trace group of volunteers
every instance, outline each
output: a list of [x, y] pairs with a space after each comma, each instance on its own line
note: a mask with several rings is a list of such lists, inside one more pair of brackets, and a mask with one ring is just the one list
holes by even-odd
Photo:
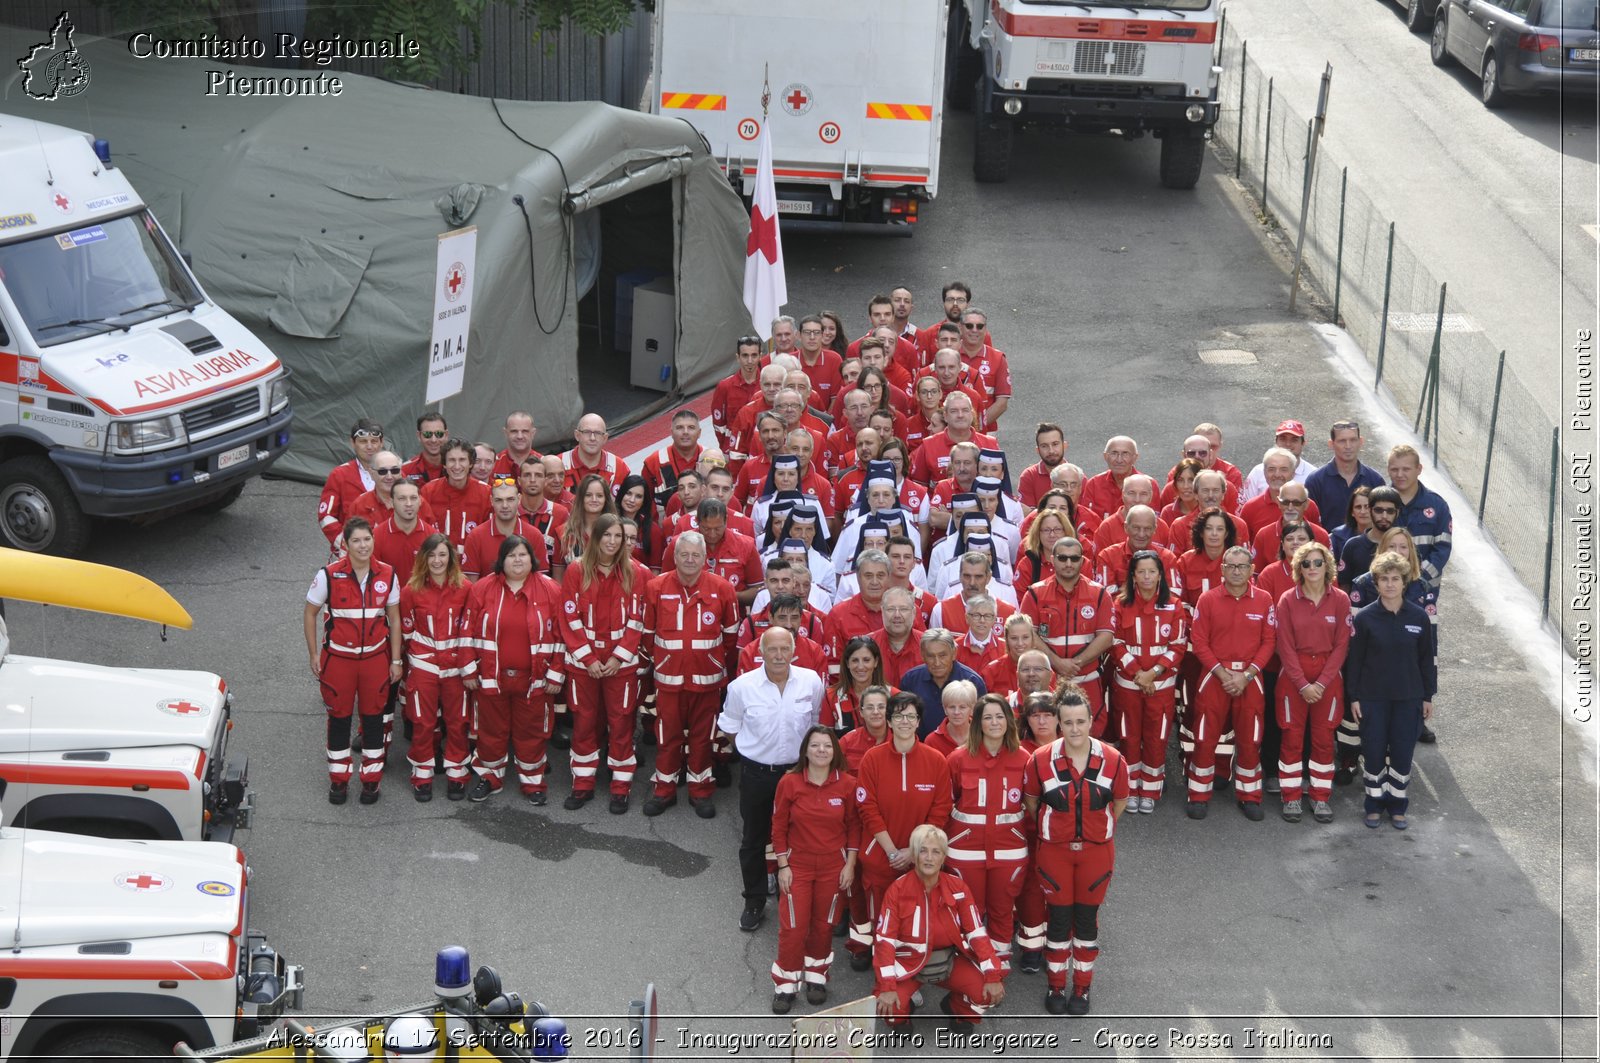
[[715, 794], [738, 765], [744, 931], [756, 931], [773, 896], [780, 912], [772, 1010], [825, 1002], [835, 934], [846, 933], [852, 969], [873, 971], [880, 1015], [903, 1024], [927, 983], [947, 988], [942, 1009], [963, 1029], [1004, 998], [1010, 968], [1046, 973], [1048, 1012], [1085, 1015], [1097, 951], [1097, 915], [1113, 871], [1115, 826], [1124, 812], [1153, 814], [1165, 790], [1169, 743], [1177, 732], [1187, 817], [1204, 820], [1215, 793], [1230, 789], [1244, 817], [1263, 820], [1263, 795], [1278, 794], [1283, 820], [1331, 822], [1334, 785], [1363, 778], [1365, 826], [1406, 829], [1414, 745], [1433, 741], [1437, 594], [1451, 548], [1449, 506], [1421, 482], [1418, 452], [1395, 445], [1383, 473], [1362, 463], [1361, 426], [1345, 419], [1330, 425], [1326, 465], [1305, 458], [1306, 427], [1290, 418], [1248, 473], [1222, 458], [1223, 431], [1203, 422], [1171, 453], [1143, 457], [1134, 437], [1112, 436], [1093, 474], [1066, 460], [1067, 432], [1047, 421], [1032, 431], [1036, 458], [1018, 470], [996, 438], [1012, 394], [1010, 370], [966, 284], [946, 284], [939, 321], [918, 329], [905, 287], [869, 300], [870, 331], [854, 341], [835, 312], [774, 320], [770, 342], [746, 335], [711, 399], [715, 447], [702, 446], [699, 414], [674, 412], [670, 440], [634, 470], [612, 450], [603, 418], [585, 414], [566, 453], [539, 454], [529, 413], [507, 414], [502, 449], [453, 437], [442, 414], [422, 414], [410, 458], [371, 420], [353, 426], [354, 458], [329, 474], [317, 514], [331, 551], [305, 599], [306, 647], [328, 711], [329, 801], [344, 804], [359, 761], [360, 803], [377, 802], [394, 713], [404, 713], [413, 796], [429, 801], [441, 766], [449, 800], [489, 801], [510, 779], [533, 805], [546, 804], [551, 748], [570, 749], [570, 811], [593, 800], [605, 765], [612, 814], [629, 811], [638, 745], [655, 746], [646, 817], [674, 808], [682, 784], [698, 817], [716, 816]]

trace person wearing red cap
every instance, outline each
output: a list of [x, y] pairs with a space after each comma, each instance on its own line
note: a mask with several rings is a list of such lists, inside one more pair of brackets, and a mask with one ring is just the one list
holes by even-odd
[[[1275, 446], [1289, 451], [1297, 462], [1293, 477], [1295, 481], [1304, 483], [1318, 468], [1302, 457], [1306, 439], [1304, 424], [1297, 420], [1284, 420], [1277, 427], [1275, 433]], [[1267, 490], [1267, 481], [1263, 464], [1257, 464], [1246, 477], [1240, 496], [1241, 505], [1246, 504]]]

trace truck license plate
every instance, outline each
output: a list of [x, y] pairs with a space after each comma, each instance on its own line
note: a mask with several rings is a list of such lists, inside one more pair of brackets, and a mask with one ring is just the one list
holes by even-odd
[[1572, 60], [1583, 61], [1600, 62], [1600, 49], [1571, 49], [1569, 54]]
[[778, 199], [777, 206], [780, 213], [799, 214], [810, 214], [814, 213], [812, 201], [806, 200], [786, 200]]
[[247, 461], [251, 453], [251, 446], [248, 444], [220, 453], [217, 458], [217, 467], [219, 471]]

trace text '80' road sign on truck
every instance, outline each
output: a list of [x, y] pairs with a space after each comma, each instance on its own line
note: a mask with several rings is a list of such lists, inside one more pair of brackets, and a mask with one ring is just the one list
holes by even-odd
[[[753, 194], [761, 122], [767, 123], [773, 147], [775, 186], [782, 216], [826, 223], [913, 224], [920, 203], [936, 195], [944, 92], [946, 9], [938, 0], [818, 0], [782, 8], [727, 0], [656, 0], [656, 91], [651, 103], [656, 113], [683, 118], [701, 132], [746, 200]], [[767, 115], [761, 110], [764, 85], [771, 89]]]
[[0, 534], [7, 545], [31, 551], [73, 555], [87, 544], [90, 517], [147, 517], [187, 508], [222, 508], [236, 499], [246, 480], [265, 471], [289, 446], [291, 415], [288, 372], [265, 345], [207, 296], [133, 186], [111, 162], [109, 146], [68, 128], [6, 116], [0, 119], [0, 371]]

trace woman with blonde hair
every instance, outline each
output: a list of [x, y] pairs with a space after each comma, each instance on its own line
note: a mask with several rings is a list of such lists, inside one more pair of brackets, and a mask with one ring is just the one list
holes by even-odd
[[[1062, 538], [1077, 538], [1067, 510], [1054, 508], [1043, 508], [1038, 511], [1023, 537], [1021, 554], [1016, 563], [1013, 586], [1022, 590], [1043, 578], [1053, 578], [1054, 572], [1041, 565], [1041, 559], [1049, 557], [1056, 541]], [[1090, 552], [1085, 544], [1086, 555]]]
[[436, 532], [423, 540], [408, 580], [400, 595], [400, 616], [407, 657], [407, 672], [404, 713], [413, 726], [408, 754], [414, 798], [421, 803], [432, 800], [437, 730], [443, 729], [443, 760], [449, 800], [456, 801], [466, 797], [469, 752], [468, 737], [469, 705], [462, 672], [470, 655], [464, 644], [469, 583], [463, 576], [457, 551], [448, 536]]
[[1335, 560], [1331, 548], [1312, 540], [1297, 548], [1291, 562], [1296, 586], [1280, 595], [1276, 606], [1279, 676], [1274, 691], [1274, 712], [1282, 733], [1278, 769], [1284, 820], [1299, 823], [1302, 813], [1302, 753], [1308, 727], [1310, 735], [1309, 792], [1314, 820], [1325, 824], [1333, 819], [1330, 801], [1335, 769], [1335, 732], [1342, 714], [1344, 698], [1342, 672], [1350, 641], [1350, 599], [1336, 584]]

